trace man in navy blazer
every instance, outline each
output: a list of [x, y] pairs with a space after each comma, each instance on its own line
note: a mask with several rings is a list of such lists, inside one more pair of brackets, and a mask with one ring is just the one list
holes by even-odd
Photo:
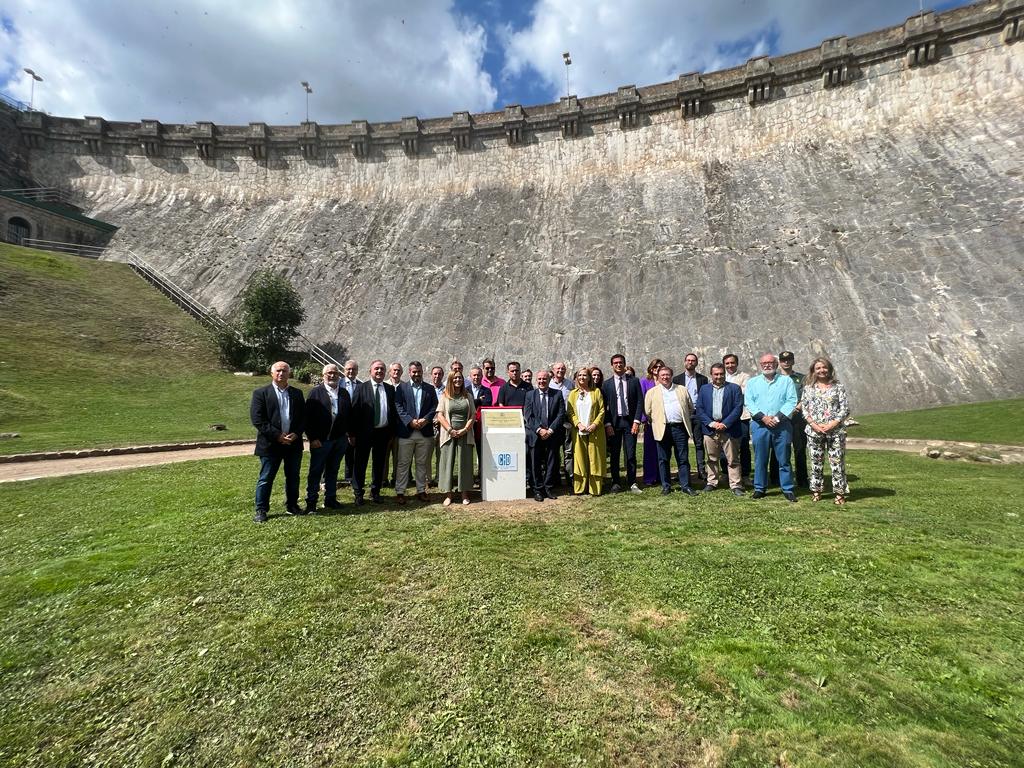
[[477, 455], [478, 474], [482, 474], [481, 408], [490, 406], [494, 403], [491, 389], [483, 384], [483, 372], [481, 367], [475, 366], [470, 369], [470, 376], [466, 386], [467, 393], [473, 401], [475, 412], [474, 433]]
[[631, 493], [642, 493], [636, 483], [636, 452], [637, 436], [644, 412], [644, 398], [638, 378], [626, 375], [626, 357], [621, 354], [614, 354], [610, 361], [614, 373], [602, 385], [602, 395], [605, 402], [605, 424], [608, 452], [611, 458], [612, 492], [622, 491], [620, 469], [620, 447], [624, 448], [626, 468], [626, 483]]
[[386, 366], [382, 360], [374, 360], [370, 366], [370, 379], [358, 385], [352, 405], [352, 415], [349, 428], [349, 440], [355, 447], [355, 465], [352, 480], [354, 503], [358, 506], [363, 505], [367, 467], [372, 456], [371, 501], [378, 504], [381, 500], [380, 492], [383, 485], [387, 459], [388, 445], [394, 433], [398, 418], [395, 402], [395, 392], [393, 387], [385, 382]]
[[743, 410], [744, 398], [741, 387], [726, 380], [725, 365], [716, 362], [710, 369], [711, 381], [700, 388], [696, 404], [696, 416], [701, 428], [706, 459], [707, 484], [703, 490], [711, 491], [717, 488], [719, 479], [719, 458], [723, 452], [726, 457], [730, 488], [736, 496], [744, 496], [739, 453], [739, 440], [743, 433], [740, 419]]
[[288, 384], [291, 371], [288, 362], [278, 361], [271, 366], [272, 383], [255, 391], [252, 396], [250, 410], [251, 422], [258, 432], [254, 454], [260, 458], [261, 467], [255, 493], [255, 508], [254, 523], [266, 523], [274, 479], [282, 463], [285, 471], [286, 509], [291, 516], [304, 514], [298, 503], [305, 413], [303, 393]]
[[524, 416], [527, 442], [531, 449], [529, 453], [533, 466], [532, 472], [534, 499], [541, 503], [545, 498], [556, 499], [552, 489], [557, 484], [562, 444], [560, 429], [566, 417], [565, 400], [561, 391], [549, 388], [551, 371], [541, 370], [536, 373], [536, 388], [527, 393], [524, 408]]
[[309, 441], [310, 459], [306, 493], [306, 512], [315, 515], [321, 480], [324, 484], [324, 507], [337, 510], [341, 506], [337, 500], [338, 472], [349, 445], [347, 439], [351, 405], [350, 397], [346, 388], [340, 385], [341, 372], [337, 364], [327, 364], [322, 369], [323, 381], [308, 392], [306, 403], [306, 435]]
[[431, 385], [423, 382], [423, 366], [418, 360], [408, 364], [409, 381], [401, 383], [396, 389], [395, 404], [398, 418], [395, 426], [398, 448], [397, 470], [395, 488], [398, 503], [405, 504], [405, 492], [409, 479], [411, 464], [415, 456], [417, 499], [424, 502], [428, 500], [426, 493], [433, 445], [434, 428], [433, 424], [438, 404], [436, 389]]

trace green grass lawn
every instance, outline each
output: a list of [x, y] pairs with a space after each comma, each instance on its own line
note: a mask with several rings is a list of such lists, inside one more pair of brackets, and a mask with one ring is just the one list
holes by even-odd
[[1024, 398], [1011, 399], [962, 405], [939, 407], [906, 412], [867, 415], [854, 417], [862, 424], [850, 430], [850, 436], [881, 438], [906, 438], [982, 442], [1016, 445], [1024, 444], [1020, 425], [1024, 423]]
[[913, 456], [858, 451], [850, 457], [853, 500], [842, 510], [827, 503], [737, 500], [725, 492], [664, 500], [657, 493], [510, 506], [507, 510], [372, 507], [367, 514], [289, 518], [275, 515], [264, 527], [250, 523], [256, 460], [234, 459], [5, 485], [0, 513], [0, 611], [3, 617], [0, 669], [0, 766], [138, 765], [143, 766], [311, 765], [420, 766], [1018, 766], [1024, 749], [1024, 537], [1019, 514], [1024, 468], [937, 463]]
[[[234, 376], [220, 368], [210, 334], [125, 266], [0, 244], [0, 432], [20, 432], [21, 438], [0, 441], [0, 454], [70, 448], [213, 439], [253, 437], [248, 417], [249, 395], [261, 380]], [[212, 423], [226, 423], [228, 432], [210, 432]]]

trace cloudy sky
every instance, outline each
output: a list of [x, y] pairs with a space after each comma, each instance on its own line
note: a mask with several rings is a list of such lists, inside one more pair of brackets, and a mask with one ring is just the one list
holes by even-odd
[[[517, 103], [528, 105], [554, 101], [567, 90], [561, 53], [571, 52], [570, 91], [581, 96], [600, 94], [626, 84], [644, 85], [667, 81], [689, 71], [710, 71], [744, 62], [753, 55], [786, 53], [814, 46], [833, 35], [852, 35], [899, 23], [920, 10], [917, 0], [163, 0], [0, 0], [0, 93], [28, 103], [31, 81], [22, 69], [32, 68], [45, 79], [35, 85], [35, 106], [57, 116], [100, 115], [113, 120], [155, 118], [167, 123], [206, 120], [233, 125], [257, 121], [283, 125], [305, 120], [306, 96], [299, 81], [310, 81], [309, 118], [324, 123], [449, 115], [456, 110], [486, 111]], [[935, 11], [967, 3], [961, 0], [924, 4]]]

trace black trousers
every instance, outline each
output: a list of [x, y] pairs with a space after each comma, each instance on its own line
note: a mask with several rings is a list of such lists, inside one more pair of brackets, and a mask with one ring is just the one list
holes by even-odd
[[626, 487], [630, 487], [636, 483], [636, 473], [637, 465], [636, 456], [637, 436], [632, 433], [633, 422], [629, 419], [615, 416], [612, 423], [613, 433], [607, 439], [607, 446], [610, 458], [612, 483], [621, 486], [620, 463], [620, 448], [625, 454]]
[[557, 430], [546, 440], [536, 437], [531, 454], [533, 487], [534, 493], [551, 493], [558, 480], [559, 467], [563, 448], [563, 441]]
[[355, 449], [355, 464], [352, 480], [353, 493], [355, 498], [363, 498], [367, 467], [372, 456], [371, 484], [370, 489], [372, 496], [377, 496], [384, 484], [388, 457], [388, 447], [393, 435], [393, 429], [385, 427], [372, 429], [369, 433], [360, 435], [357, 439]]

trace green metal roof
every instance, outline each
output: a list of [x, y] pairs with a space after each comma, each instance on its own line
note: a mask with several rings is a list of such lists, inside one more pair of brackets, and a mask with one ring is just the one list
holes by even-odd
[[7, 198], [31, 207], [37, 208], [73, 221], [107, 232], [113, 232], [117, 230], [117, 226], [85, 216], [62, 205], [29, 199], [13, 193], [0, 191], [0, 196]]

